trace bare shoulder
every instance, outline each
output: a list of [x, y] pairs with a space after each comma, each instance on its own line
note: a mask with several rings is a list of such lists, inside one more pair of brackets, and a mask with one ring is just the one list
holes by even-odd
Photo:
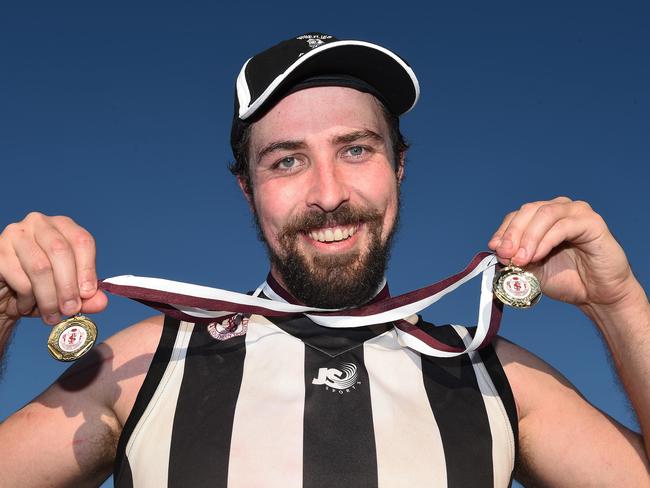
[[529, 351], [500, 337], [495, 343], [495, 349], [511, 386], [518, 410], [520, 451], [516, 477], [528, 486], [552, 486], [559, 487], [590, 486], [650, 486], [650, 471], [643, 448], [643, 442], [639, 434], [630, 430], [590, 404], [570, 382], [556, 369]]
[[111, 401], [116, 415], [122, 426], [128, 417], [150, 365], [161, 337], [164, 317], [156, 316], [138, 323], [121, 331], [110, 338], [102, 345], [103, 353], [110, 364], [104, 360], [104, 373], [107, 385], [114, 390], [107, 399]]
[[73, 365], [48, 389], [0, 425], [0, 472], [14, 483], [9, 486], [96, 486], [110, 474], [119, 436], [148, 370], [162, 332], [163, 317], [153, 317], [126, 328], [107, 340]]

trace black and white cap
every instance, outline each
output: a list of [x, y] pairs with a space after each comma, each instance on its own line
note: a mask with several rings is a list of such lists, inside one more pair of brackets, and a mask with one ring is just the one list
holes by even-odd
[[338, 85], [349, 86], [370, 92], [379, 98], [393, 114], [399, 116], [409, 111], [415, 104], [419, 96], [419, 84], [414, 72], [404, 60], [388, 49], [368, 42], [356, 40], [340, 40], [328, 34], [312, 32], [282, 42], [250, 58], [241, 69], [236, 82], [235, 121], [251, 122], [262, 115], [282, 98], [292, 91], [296, 85], [307, 80], [313, 80], [307, 86]]

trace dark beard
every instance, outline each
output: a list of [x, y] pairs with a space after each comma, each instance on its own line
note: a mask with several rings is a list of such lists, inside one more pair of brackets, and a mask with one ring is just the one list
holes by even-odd
[[[266, 246], [271, 263], [280, 274], [290, 293], [304, 304], [315, 307], [326, 308], [343, 308], [356, 306], [366, 303], [374, 297], [383, 278], [389, 258], [392, 239], [397, 227], [397, 218], [385, 242], [381, 242], [382, 215], [375, 210], [363, 209], [353, 209], [348, 206], [344, 206], [331, 213], [314, 210], [295, 218], [284, 227], [278, 238], [281, 248], [282, 256], [274, 251], [263, 236], [256, 215], [255, 220], [259, 234]], [[310, 263], [298, 250], [297, 242], [301, 234], [317, 228], [352, 225], [359, 225], [363, 223], [369, 229], [370, 243], [365, 253], [354, 252], [337, 255], [315, 255]]]

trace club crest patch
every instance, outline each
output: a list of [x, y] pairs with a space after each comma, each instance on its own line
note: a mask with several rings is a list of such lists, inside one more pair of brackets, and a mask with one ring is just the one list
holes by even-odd
[[223, 341], [246, 334], [249, 320], [249, 316], [241, 313], [239, 313], [219, 322], [213, 322], [207, 325], [208, 332], [215, 340]]

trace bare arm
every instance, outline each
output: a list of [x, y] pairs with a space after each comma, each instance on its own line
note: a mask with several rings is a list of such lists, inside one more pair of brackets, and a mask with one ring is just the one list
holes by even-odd
[[[2, 486], [38, 487], [47, 486], [97, 486], [110, 474], [118, 438], [148, 368], [161, 331], [162, 319], [148, 320], [115, 335], [74, 365], [56, 382], [41, 395], [0, 424], [0, 478]], [[41, 317], [47, 325], [56, 324], [64, 316], [80, 312], [97, 313], [107, 306], [107, 298], [97, 287], [94, 240], [88, 232], [67, 217], [50, 217], [32, 212], [21, 222], [8, 225], [0, 235], [0, 354], [4, 353], [16, 323], [23, 316]]]
[[148, 369], [162, 330], [162, 317], [157, 317], [142, 322], [115, 335], [76, 363], [43, 393], [0, 425], [0, 470], [3, 486], [38, 487], [97, 486], [111, 474], [118, 439]]
[[583, 307], [584, 312], [591, 318], [603, 335], [624, 388], [636, 413], [645, 441], [645, 452], [650, 460], [650, 304], [641, 286], [637, 284], [636, 294], [630, 294], [624, 302], [615, 307], [609, 306], [592, 305]]
[[534, 486], [650, 486], [650, 334], [650, 308], [646, 294], [634, 276], [623, 251], [600, 216], [594, 212], [588, 204], [561, 197], [552, 201], [527, 204], [506, 217], [489, 244], [503, 261], [527, 267], [541, 278], [543, 290], [549, 297], [578, 306], [590, 318], [603, 335], [640, 423], [642, 435], [631, 432], [591, 406], [558, 372], [528, 352], [504, 341], [496, 348], [512, 384], [519, 411], [523, 472]]
[[505, 340], [499, 340], [496, 345], [496, 351], [503, 365], [515, 397], [519, 418], [519, 464], [516, 470], [516, 478], [528, 487], [544, 487], [573, 488], [582, 486], [623, 487], [650, 487], [650, 469], [641, 436], [623, 426], [594, 407], [555, 369], [531, 353]]

